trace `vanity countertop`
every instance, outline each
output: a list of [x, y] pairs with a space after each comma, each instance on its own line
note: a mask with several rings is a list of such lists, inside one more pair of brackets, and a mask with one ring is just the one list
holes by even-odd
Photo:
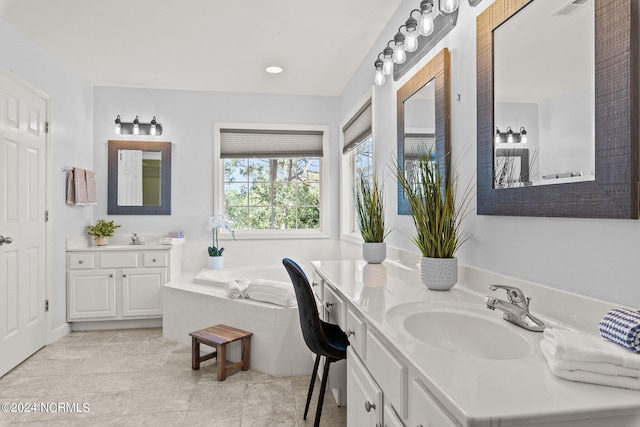
[[[390, 313], [402, 313], [406, 304], [420, 302], [437, 305], [455, 304], [460, 307], [485, 308], [484, 298], [492, 293], [487, 286], [494, 277], [483, 271], [462, 267], [459, 283], [449, 291], [432, 291], [422, 286], [418, 269], [387, 260], [382, 265], [367, 264], [363, 261], [315, 261], [311, 264], [321, 277], [346, 298], [359, 312], [366, 322], [410, 364], [415, 367], [432, 393], [451, 414], [464, 426], [492, 426], [523, 425], [609, 417], [615, 415], [634, 414], [640, 423], [640, 391], [636, 391], [569, 381], [556, 377], [550, 370], [539, 349], [542, 334], [525, 330], [502, 320], [502, 313], [487, 311], [488, 316], [494, 317], [527, 339], [531, 345], [531, 351], [522, 357], [506, 360], [483, 359], [450, 352], [417, 341], [399, 328]], [[557, 326], [580, 330], [585, 333], [596, 334], [598, 324], [592, 325], [593, 321], [602, 317], [611, 306], [604, 302], [543, 287], [537, 288], [516, 283], [528, 295], [536, 295], [532, 299], [531, 312], [550, 326]], [[564, 313], [551, 318], [535, 308], [541, 308], [548, 301], [556, 301], [554, 309], [547, 308], [546, 312]], [[500, 299], [506, 296], [496, 294]]]
[[130, 235], [120, 234], [109, 238], [109, 245], [97, 246], [93, 240], [86, 236], [67, 237], [66, 242], [66, 252], [93, 251], [138, 251], [167, 250], [185, 245], [183, 241], [171, 244], [161, 244], [160, 239], [167, 236], [164, 234], [149, 234], [142, 236], [145, 240], [145, 244], [130, 245], [131, 240]]

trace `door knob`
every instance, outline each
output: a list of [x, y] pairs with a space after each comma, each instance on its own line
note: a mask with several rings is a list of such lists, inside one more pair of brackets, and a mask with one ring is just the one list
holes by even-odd
[[0, 245], [5, 244], [11, 244], [13, 240], [11, 237], [5, 237], [0, 235]]

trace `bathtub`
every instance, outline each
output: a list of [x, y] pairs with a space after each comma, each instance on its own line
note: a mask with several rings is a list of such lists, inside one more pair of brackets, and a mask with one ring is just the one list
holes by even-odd
[[265, 279], [279, 281], [290, 282], [290, 278], [282, 265], [279, 266], [242, 267], [241, 268], [216, 270], [208, 269], [202, 269], [193, 279], [194, 283], [198, 283], [208, 285], [220, 287], [224, 287], [226, 282], [233, 280], [246, 280]]
[[[264, 278], [274, 280], [289, 281], [286, 270], [281, 266], [243, 267], [235, 269], [213, 270], [202, 271], [198, 273], [184, 274], [165, 284], [163, 290], [163, 336], [168, 339], [190, 345], [191, 341], [190, 332], [218, 324], [225, 324], [254, 333], [251, 339], [250, 368], [275, 376], [307, 375], [312, 373], [313, 362], [301, 332], [297, 307], [285, 307], [247, 299], [232, 299], [227, 296], [224, 286], [226, 281], [231, 280]], [[240, 360], [240, 342], [235, 342], [228, 345], [228, 360], [235, 361]], [[204, 345], [203, 350], [208, 353], [210, 349]]]

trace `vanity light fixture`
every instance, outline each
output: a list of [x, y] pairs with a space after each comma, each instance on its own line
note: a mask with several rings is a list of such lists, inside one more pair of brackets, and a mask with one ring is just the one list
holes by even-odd
[[501, 132], [496, 126], [496, 133], [495, 142], [496, 144], [503, 143], [521, 143], [523, 144], [527, 142], [527, 132], [523, 125], [518, 132], [514, 132], [510, 126], [508, 126], [505, 132]]
[[144, 135], [157, 136], [162, 134], [163, 129], [162, 124], [157, 122], [156, 116], [153, 116], [152, 120], [148, 123], [140, 122], [139, 116], [136, 115], [134, 120], [131, 122], [123, 122], [118, 114], [115, 120], [115, 133], [119, 135], [121, 134], [126, 135]]

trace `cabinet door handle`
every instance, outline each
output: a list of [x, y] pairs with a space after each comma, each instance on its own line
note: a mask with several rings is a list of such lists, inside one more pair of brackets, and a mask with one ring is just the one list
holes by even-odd
[[127, 275], [125, 274], [123, 274], [122, 277], [127, 277]]
[[153, 262], [155, 263], [156, 262], [156, 258], [153, 258], [152, 261]]
[[313, 287], [318, 286], [318, 283], [314, 282], [312, 282], [312, 285]]
[[83, 264], [83, 260], [79, 260], [78, 263], [79, 264]]
[[366, 412], [370, 412], [372, 410], [370, 409], [375, 409], [375, 404], [373, 404], [368, 401], [366, 401], [365, 404], [365, 408]]
[[347, 337], [350, 337], [351, 335], [355, 335], [355, 332], [353, 330], [349, 329], [347, 329], [346, 334]]
[[325, 305], [327, 309], [334, 305], [334, 304], [330, 302], [326, 302]]
[[112, 278], [115, 276], [113, 274], [109, 274], [109, 277]]

